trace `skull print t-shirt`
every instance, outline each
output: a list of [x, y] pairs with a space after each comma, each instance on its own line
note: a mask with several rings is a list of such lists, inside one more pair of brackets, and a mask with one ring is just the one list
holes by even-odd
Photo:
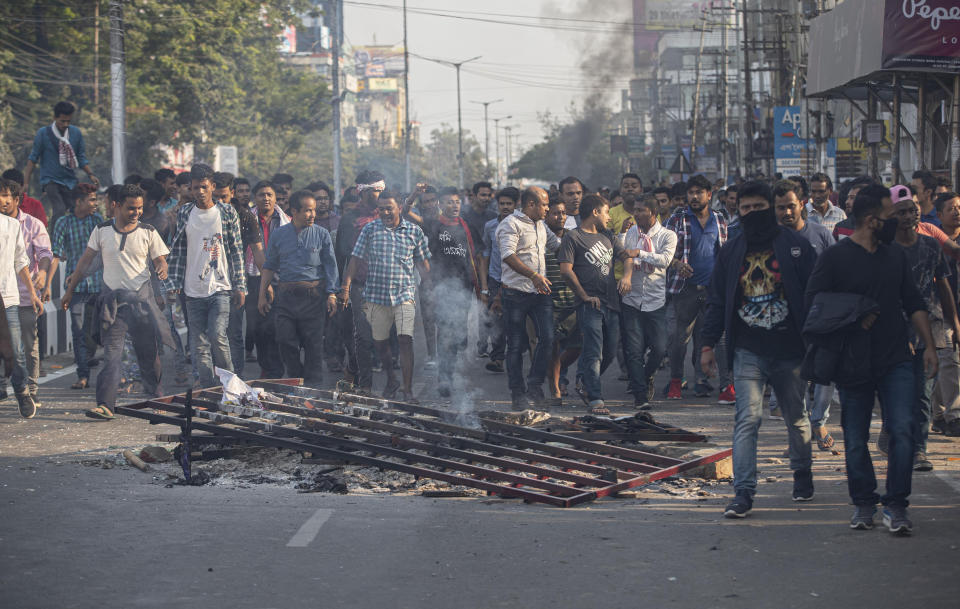
[[748, 248], [740, 267], [738, 287], [738, 306], [735, 312], [735, 322], [737, 334], [736, 346], [750, 351], [762, 357], [772, 357], [780, 359], [799, 358], [804, 354], [802, 340], [795, 327], [784, 291], [780, 268], [771, 243], [766, 246]]
[[184, 294], [192, 298], [206, 298], [219, 291], [230, 291], [231, 287], [227, 262], [223, 249], [223, 234], [220, 210], [215, 205], [208, 209], [193, 207], [186, 225], [187, 249], [187, 261], [184, 279]]

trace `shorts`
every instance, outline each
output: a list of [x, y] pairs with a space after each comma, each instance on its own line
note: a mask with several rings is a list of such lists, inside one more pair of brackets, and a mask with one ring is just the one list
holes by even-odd
[[373, 341], [380, 341], [389, 340], [391, 329], [395, 324], [398, 335], [404, 335], [412, 337], [414, 333], [414, 324], [416, 313], [415, 303], [411, 300], [394, 306], [390, 306], [367, 302], [363, 302], [363, 312], [371, 326]]
[[576, 308], [554, 308], [555, 337], [555, 341], [561, 351], [567, 350], [578, 349], [582, 348], [582, 337], [577, 323]]

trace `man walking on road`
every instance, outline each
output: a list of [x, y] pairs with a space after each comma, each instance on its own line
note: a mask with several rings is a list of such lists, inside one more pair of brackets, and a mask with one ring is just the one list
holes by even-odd
[[701, 366], [705, 375], [712, 376], [718, 372], [714, 348], [724, 333], [732, 359], [736, 404], [733, 450], [735, 496], [724, 512], [728, 518], [743, 518], [751, 511], [757, 484], [757, 440], [761, 422], [764, 387], [769, 384], [778, 396], [788, 432], [790, 466], [794, 475], [793, 501], [809, 501], [814, 497], [810, 425], [804, 405], [805, 383], [799, 375], [805, 347], [801, 335], [805, 319], [804, 292], [817, 255], [806, 239], [777, 225], [771, 188], [760, 182], [748, 182], [738, 189], [739, 211], [742, 233], [721, 249], [710, 283], [708, 305], [704, 320]]
[[24, 193], [29, 190], [31, 177], [35, 168], [39, 167], [39, 174], [44, 209], [51, 225], [68, 211], [72, 198], [71, 193], [77, 182], [75, 172], [78, 167], [86, 173], [95, 186], [99, 186], [99, 181], [90, 168], [86, 155], [85, 143], [81, 130], [71, 124], [76, 108], [71, 102], [61, 101], [56, 104], [53, 109], [54, 120], [52, 124], [37, 130], [24, 172]]
[[186, 297], [187, 314], [193, 357], [198, 369], [201, 386], [208, 387], [218, 384], [213, 367], [233, 371], [227, 332], [231, 308], [243, 307], [246, 289], [239, 218], [234, 208], [228, 203], [214, 201], [213, 171], [208, 165], [198, 164], [191, 168], [192, 188], [196, 201], [179, 208], [177, 226], [171, 242], [170, 269], [167, 291], [183, 291]]
[[[415, 267], [425, 281], [429, 281], [430, 256], [425, 235], [420, 227], [402, 218], [396, 195], [386, 191], [380, 191], [377, 202], [378, 219], [364, 225], [355, 243], [343, 281], [340, 298], [342, 304], [349, 301], [353, 279], [366, 267], [366, 280], [362, 293], [363, 313], [387, 375], [387, 382], [382, 396], [392, 400], [400, 390], [402, 401], [415, 401], [412, 385], [414, 359], [413, 344], [416, 287], [414, 273]], [[395, 325], [398, 336], [399, 348], [399, 361], [403, 379], [402, 388], [391, 366], [390, 332]]]
[[[698, 175], [691, 178], [687, 184], [687, 208], [677, 211], [668, 221], [666, 227], [678, 236], [675, 257], [667, 273], [668, 289], [675, 312], [675, 332], [670, 354], [671, 379], [667, 399], [682, 400], [682, 384], [687, 346], [692, 336], [695, 355], [701, 348], [702, 319], [706, 308], [708, 287], [720, 249], [727, 240], [727, 225], [721, 214], [709, 208], [712, 185], [704, 176]], [[720, 403], [733, 403], [735, 399], [726, 369], [720, 369], [721, 388]], [[695, 394], [704, 398], [711, 390], [702, 371], [695, 368], [696, 379]]]
[[[550, 282], [545, 276], [546, 268], [544, 255], [547, 250], [556, 251], [559, 247], [559, 240], [543, 221], [549, 209], [549, 199], [546, 191], [538, 187], [529, 187], [521, 194], [521, 208], [500, 222], [496, 232], [503, 264], [501, 293], [508, 341], [506, 359], [512, 406], [515, 410], [522, 410], [532, 403], [537, 406], [544, 402], [543, 385], [554, 342], [554, 324]], [[526, 318], [531, 317], [536, 332], [537, 342], [533, 355], [528, 378], [524, 382], [522, 352], [526, 343]]]
[[[284, 377], [284, 369], [276, 338], [276, 312], [272, 310], [265, 314], [259, 312], [257, 296], [265, 289], [269, 301], [274, 297], [274, 288], [270, 283], [262, 284], [261, 264], [256, 260], [251, 251], [246, 253], [245, 266], [250, 297], [245, 301], [248, 329], [254, 336], [257, 361], [261, 371], [261, 378], [275, 379]], [[290, 222], [290, 218], [276, 205], [276, 195], [273, 184], [262, 180], [253, 187], [256, 217], [264, 246], [268, 248], [270, 241], [278, 229]]]
[[[909, 347], [906, 313], [925, 346], [922, 355], [927, 378], [937, 374], [938, 361], [925, 304], [913, 278], [906, 253], [890, 244], [896, 235], [897, 219], [892, 216], [892, 202], [888, 188], [874, 184], [861, 189], [854, 202], [853, 215], [855, 226], [853, 233], [820, 256], [807, 286], [806, 311], [810, 308], [819, 293], [841, 292], [866, 296], [876, 303], [876, 312], [865, 314], [858, 322], [866, 335], [863, 353], [850, 354], [850, 359], [865, 364], [855, 380], [837, 382], [842, 406], [841, 423], [843, 427], [848, 488], [855, 510], [850, 526], [855, 529], [873, 528], [878, 500], [884, 505], [883, 522], [891, 532], [905, 534], [913, 529], [907, 513], [911, 488], [915, 444], [914, 440], [915, 372]], [[882, 414], [889, 437], [886, 491], [882, 497], [877, 494], [877, 482], [868, 446], [872, 413], [878, 396], [883, 405]]]
[[[326, 229], [315, 224], [316, 201], [311, 191], [303, 190], [292, 194], [289, 201], [293, 221], [277, 229], [271, 241], [263, 271], [258, 298], [258, 310], [265, 316], [271, 308], [276, 309], [276, 332], [282, 360], [289, 376], [304, 378], [305, 384], [316, 387], [322, 382], [323, 336], [326, 319], [336, 310], [336, 297], [339, 287], [339, 277], [330, 234]], [[276, 301], [271, 305], [266, 289], [277, 275]], [[301, 361], [301, 345], [306, 357]]]
[[76, 286], [82, 282], [98, 254], [102, 259], [104, 289], [99, 300], [100, 341], [104, 348], [104, 362], [97, 379], [96, 396], [97, 406], [85, 412], [86, 416], [101, 420], [112, 420], [121, 373], [120, 368], [125, 336], [129, 333], [137, 357], [145, 393], [152, 398], [158, 395], [161, 374], [158, 344], [174, 345], [168, 326], [157, 304], [151, 280], [151, 261], [158, 280], [167, 280], [166, 247], [154, 227], [138, 222], [142, 212], [144, 192], [137, 185], [122, 186], [119, 205], [114, 208], [114, 219], [102, 223], [92, 232], [86, 249], [66, 283], [66, 290], [61, 302], [63, 308], [68, 311]]

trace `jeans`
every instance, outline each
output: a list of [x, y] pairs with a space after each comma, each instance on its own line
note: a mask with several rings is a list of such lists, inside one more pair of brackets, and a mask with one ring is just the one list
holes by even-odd
[[746, 491], [752, 496], [756, 492], [757, 478], [757, 453], [758, 433], [762, 420], [762, 407], [764, 388], [768, 383], [779, 397], [779, 402], [788, 433], [788, 450], [791, 470], [796, 471], [810, 470], [812, 465], [811, 444], [811, 427], [804, 405], [804, 395], [806, 384], [800, 377], [801, 359], [783, 359], [763, 357], [745, 349], [735, 349], [733, 377], [736, 397], [736, 408], [733, 441], [733, 467], [735, 492]]
[[164, 315], [168, 323], [175, 346], [175, 365], [177, 377], [186, 377], [186, 352], [180, 335], [177, 329], [174, 310], [175, 306], [175, 300], [168, 299], [164, 308]]
[[[501, 287], [505, 325], [507, 336], [506, 367], [508, 375], [508, 384], [513, 397], [524, 393], [529, 389], [541, 388], [545, 378], [547, 365], [552, 354], [552, 346], [554, 338], [553, 304], [551, 295], [524, 292], [505, 287]], [[528, 316], [532, 319], [538, 340], [533, 354], [529, 374], [525, 385], [523, 376], [523, 351], [528, 343], [526, 337], [526, 320]]]
[[66, 214], [67, 210], [72, 210], [73, 206], [73, 202], [72, 189], [58, 183], [52, 182], [48, 182], [42, 189], [41, 202], [48, 219], [48, 226], [52, 228], [58, 219]]
[[577, 321], [582, 337], [582, 349], [578, 364], [577, 376], [582, 382], [588, 398], [591, 403], [603, 401], [600, 377], [606, 369], [616, 358], [620, 333], [619, 322], [619, 313], [603, 305], [598, 308], [582, 302], [577, 308]]
[[915, 452], [926, 452], [932, 414], [931, 396], [933, 392], [934, 378], [927, 378], [923, 361], [923, 349], [913, 356], [913, 368], [916, 397], [914, 415], [914, 428]]
[[245, 362], [244, 339], [244, 307], [237, 309], [231, 305], [229, 315], [228, 328], [227, 333], [231, 360], [233, 367], [233, 371], [237, 376], [242, 376]]
[[652, 379], [664, 357], [667, 345], [667, 307], [665, 306], [653, 311], [642, 311], [623, 303], [621, 314], [621, 330], [629, 378], [628, 391], [638, 400], [646, 400], [648, 389], [648, 381]]
[[[829, 420], [830, 406], [835, 393], [835, 385], [826, 385], [814, 384], [813, 398], [809, 410], [809, 416], [812, 427], [815, 428], [825, 426]], [[773, 396], [771, 394], [771, 402]]]
[[113, 411], [116, 403], [116, 397], [121, 377], [121, 362], [123, 355], [125, 338], [129, 333], [140, 369], [141, 380], [144, 392], [151, 397], [156, 397], [160, 381], [160, 361], [158, 353], [158, 340], [152, 323], [144, 318], [139, 318], [131, 312], [131, 307], [121, 307], [113, 324], [106, 328], [101, 329], [101, 340], [104, 350], [102, 367], [97, 377], [96, 400], [98, 405], [103, 404]]
[[[706, 289], [695, 285], [688, 281], [680, 292], [671, 296], [671, 302], [674, 308], [675, 325], [673, 338], [670, 349], [670, 359], [671, 379], [683, 379], [687, 346], [692, 337], [693, 343], [693, 365], [696, 382], [701, 383], [707, 379], [699, 364], [702, 342], [702, 322], [706, 308], [707, 298]], [[730, 384], [728, 357], [725, 346], [725, 342], [722, 337], [716, 348], [716, 358], [718, 365], [719, 381], [722, 389]]]
[[[906, 507], [911, 490], [914, 447], [915, 376], [912, 362], [906, 360], [871, 381], [859, 385], [838, 387], [842, 406], [841, 423], [844, 435], [845, 457], [849, 493], [855, 505], [871, 506], [880, 501], [885, 505]], [[877, 493], [877, 482], [868, 447], [871, 418], [876, 396], [880, 399], [884, 426], [889, 434], [887, 480], [885, 493], [881, 498]]]
[[69, 311], [71, 322], [71, 332], [75, 363], [77, 367], [77, 379], [89, 379], [90, 372], [89, 361], [92, 352], [88, 349], [87, 339], [92, 321], [91, 317], [85, 315], [86, 306], [97, 299], [97, 294], [75, 293], [71, 301]]
[[188, 313], [188, 326], [190, 330], [194, 362], [198, 368], [200, 382], [203, 388], [219, 385], [219, 381], [214, 373], [214, 366], [227, 370], [232, 371], [230, 351], [227, 335], [231, 304], [231, 293], [227, 291], [220, 291], [204, 298], [187, 297], [186, 302]]
[[[315, 289], [299, 291], [288, 289], [279, 291], [277, 298], [273, 306], [276, 310], [276, 335], [282, 361], [289, 376], [303, 378], [307, 385], [317, 386], [322, 382], [323, 342], [324, 328], [327, 316], [325, 295]], [[304, 351], [304, 358], [301, 362], [301, 344]]]
[[945, 421], [949, 422], [960, 418], [960, 356], [955, 349], [951, 348], [938, 349], [939, 369], [934, 394], [933, 405], [937, 416], [942, 416]]
[[[27, 389], [26, 371], [24, 367], [24, 361], [25, 361], [21, 336], [21, 331], [18, 304], [5, 308], [5, 313], [10, 333], [10, 338], [14, 354], [15, 361], [11, 378], [11, 383], [16, 393], [21, 393]], [[0, 377], [0, 387], [6, 388], [6, 377]]]
[[257, 307], [261, 280], [261, 276], [248, 276], [248, 297], [245, 302], [249, 332], [253, 331], [256, 349], [256, 354], [261, 373], [260, 378], [271, 379], [284, 378], [284, 369], [276, 339], [276, 310], [272, 306], [267, 315], [261, 315]]
[[38, 381], [40, 365], [40, 360], [37, 324], [38, 317], [32, 306], [20, 306], [18, 311], [23, 357], [18, 359], [18, 364], [24, 368], [27, 386], [31, 393], [36, 394], [38, 390]]
[[488, 303], [488, 316], [491, 326], [491, 335], [492, 339], [489, 354], [490, 361], [503, 361], [505, 356], [506, 344], [506, 334], [504, 324], [502, 311], [499, 315], [492, 310], [494, 300], [500, 292], [500, 282], [488, 276], [488, 286], [489, 290]]

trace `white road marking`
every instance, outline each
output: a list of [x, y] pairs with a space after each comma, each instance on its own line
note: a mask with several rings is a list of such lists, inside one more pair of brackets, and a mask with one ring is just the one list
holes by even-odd
[[39, 386], [39, 384], [44, 384], [52, 381], [64, 376], [74, 373], [76, 370], [76, 365], [70, 365], [59, 370], [55, 372], [49, 373], [44, 377], [39, 378], [37, 382]]
[[324, 523], [330, 518], [334, 510], [321, 508], [316, 511], [300, 528], [293, 536], [287, 544], [287, 547], [306, 547], [315, 539]]
[[956, 492], [960, 493], [960, 477], [954, 472], [937, 471], [933, 473], [940, 479], [953, 488]]

